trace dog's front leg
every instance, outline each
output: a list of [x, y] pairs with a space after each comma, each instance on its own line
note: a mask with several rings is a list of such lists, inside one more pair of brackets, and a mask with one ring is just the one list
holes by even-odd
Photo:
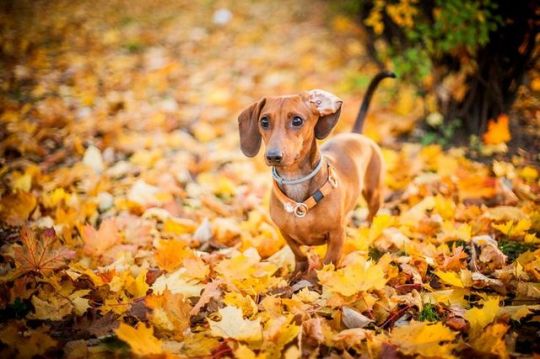
[[344, 233], [343, 226], [340, 226], [339, 228], [333, 231], [329, 232], [328, 236], [328, 240], [327, 251], [323, 263], [324, 265], [332, 263], [337, 267], [340, 259], [341, 254], [344, 241]]
[[282, 231], [281, 232], [282, 235], [291, 249], [295, 257], [295, 268], [292, 274], [292, 278], [294, 278], [308, 269], [308, 259], [306, 255], [302, 251], [299, 244], [291, 237]]

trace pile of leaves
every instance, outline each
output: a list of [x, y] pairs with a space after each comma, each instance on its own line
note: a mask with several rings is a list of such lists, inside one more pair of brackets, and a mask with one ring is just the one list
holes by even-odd
[[[388, 168], [386, 203], [370, 227], [365, 223], [366, 209], [361, 205], [353, 212], [340, 267], [325, 266], [317, 270], [318, 284], [289, 281], [295, 259], [267, 215], [271, 176], [262, 161], [243, 158], [238, 148], [235, 114], [259, 93], [279, 93], [317, 84], [317, 78], [332, 84], [337, 74], [344, 74], [349, 60], [338, 58], [336, 37], [323, 26], [321, 6], [300, 2], [288, 9], [271, 1], [228, 10], [182, 2], [138, 3], [126, 8], [124, 2], [104, 2], [98, 15], [92, 5], [61, 1], [47, 5], [47, 17], [39, 2], [18, 14], [32, 20], [32, 28], [5, 15], [1, 33], [5, 66], [0, 135], [0, 225], [1, 247], [0, 278], [0, 357], [94, 357], [132, 353], [141, 356], [270, 358], [384, 356], [454, 357], [467, 355], [508, 357], [517, 353], [540, 352], [537, 340], [540, 318], [540, 187], [538, 169], [522, 156], [482, 164], [467, 159], [464, 150], [406, 144], [383, 149]], [[334, 31], [356, 39], [356, 29], [339, 17], [332, 24]], [[273, 10], [286, 24], [271, 35], [265, 31], [273, 20], [259, 18]], [[299, 54], [275, 51], [285, 36]], [[326, 248], [304, 248], [315, 265]], [[399, 120], [403, 102], [385, 110]], [[240, 50], [226, 53], [232, 38]], [[371, 122], [383, 115], [374, 110]], [[351, 53], [361, 45], [351, 41]], [[345, 125], [353, 118], [344, 111]], [[280, 69], [267, 71], [268, 62]], [[347, 88], [346, 81], [334, 87]]]

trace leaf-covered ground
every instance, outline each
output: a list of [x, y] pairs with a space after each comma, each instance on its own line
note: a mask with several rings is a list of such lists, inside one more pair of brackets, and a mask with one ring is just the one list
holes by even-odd
[[[263, 95], [290, 93], [316, 87], [333, 91], [346, 101], [338, 131], [348, 130], [368, 79], [376, 71], [363, 53], [361, 31], [322, 2], [238, 1], [209, 2], [175, 1], [20, 2], [8, 5], [1, 19], [0, 209], [2, 257], [0, 264], [0, 357], [103, 357], [126, 354], [189, 357], [289, 358], [306, 357], [486, 356], [505, 357], [539, 352], [540, 308], [540, 191], [538, 171], [526, 155], [480, 163], [467, 159], [465, 150], [395, 143], [393, 135], [410, 129], [425, 106], [407, 84], [385, 82], [374, 101], [366, 133], [383, 144], [388, 168], [386, 204], [369, 228], [362, 205], [354, 212], [348, 228], [342, 268], [325, 267], [318, 271], [319, 287], [288, 283], [294, 259], [269, 219], [267, 210], [271, 176], [261, 159], [246, 159], [239, 152], [236, 119], [238, 111]], [[325, 248], [306, 248], [314, 264]], [[491, 137], [507, 137], [504, 129], [491, 131]]]

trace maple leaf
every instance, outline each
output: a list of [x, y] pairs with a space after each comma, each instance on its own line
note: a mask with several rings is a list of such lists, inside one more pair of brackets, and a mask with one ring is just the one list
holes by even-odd
[[101, 223], [98, 230], [89, 225], [84, 226], [81, 231], [81, 235], [84, 242], [83, 252], [88, 255], [93, 256], [99, 256], [104, 254], [107, 250], [120, 241], [119, 231], [114, 218], [108, 218]]
[[507, 236], [512, 237], [516, 237], [525, 235], [527, 230], [529, 230], [532, 224], [528, 218], [524, 218], [516, 222], [508, 221], [504, 223], [496, 224], [492, 224], [492, 227], [498, 230]]
[[47, 351], [49, 349], [57, 345], [57, 341], [50, 337], [47, 333], [50, 329], [49, 327], [43, 326], [35, 330], [27, 331], [22, 335], [17, 327], [12, 324], [6, 326], [0, 330], [0, 341], [12, 348], [16, 348], [20, 358], [32, 358], [36, 356], [43, 356]]
[[186, 242], [179, 240], [160, 240], [159, 242], [157, 251], [155, 252], [155, 256], [156, 262], [159, 268], [169, 272], [173, 271], [180, 267], [185, 258], [194, 257], [195, 255]]
[[464, 250], [462, 246], [456, 246], [452, 251], [451, 255], [444, 254], [444, 259], [442, 265], [441, 263], [441, 268], [445, 270], [454, 271], [458, 271], [464, 267], [464, 263], [461, 261], [468, 258], [467, 254]]
[[192, 315], [197, 315], [204, 306], [209, 303], [212, 298], [220, 299], [222, 292], [219, 286], [224, 282], [220, 280], [216, 280], [206, 285], [203, 292], [195, 306], [192, 309], [190, 313]]
[[176, 294], [182, 294], [189, 297], [199, 296], [205, 285], [199, 284], [198, 280], [191, 279], [185, 268], [180, 268], [174, 272], [158, 277], [157, 279], [151, 287], [155, 294], [163, 294], [167, 289]]
[[172, 332], [176, 339], [183, 339], [183, 332], [190, 326], [190, 316], [191, 306], [186, 301], [183, 295], [179, 294], [172, 294], [169, 290], [165, 290], [163, 295], [154, 296], [150, 296], [145, 299], [145, 304], [152, 309], [151, 320], [156, 327]]
[[465, 288], [465, 285], [462, 280], [459, 274], [455, 272], [446, 272], [439, 270], [432, 272], [439, 277], [443, 283], [460, 288]]
[[492, 355], [498, 358], [509, 358], [509, 354], [506, 347], [506, 343], [504, 337], [509, 328], [507, 324], [499, 323], [495, 323], [485, 329], [471, 340], [471, 346], [479, 353]]
[[73, 306], [69, 300], [63, 297], [51, 296], [45, 299], [42, 299], [35, 295], [34, 295], [31, 300], [34, 307], [35, 311], [29, 315], [29, 318], [35, 319], [48, 320], [61, 320], [72, 312]]
[[501, 114], [496, 121], [492, 120], [488, 121], [488, 130], [484, 133], [483, 138], [484, 143], [488, 145], [496, 145], [510, 141], [511, 137], [509, 129], [509, 117], [505, 114]]
[[37, 202], [36, 198], [31, 193], [19, 191], [5, 196], [0, 199], [0, 219], [9, 225], [14, 226], [19, 226], [24, 224], [36, 206]]
[[20, 235], [22, 246], [16, 246], [13, 250], [15, 263], [17, 271], [12, 275], [16, 277], [30, 272], [34, 272], [46, 275], [65, 265], [67, 260], [74, 257], [75, 252], [64, 247], [55, 247], [54, 245], [57, 239], [54, 229], [51, 228], [43, 230], [37, 234], [27, 226], [21, 228]]
[[464, 317], [469, 322], [470, 326], [471, 335], [475, 336], [482, 332], [481, 331], [497, 317], [500, 308], [499, 303], [500, 300], [499, 297], [492, 297], [483, 301], [483, 308], [474, 308], [470, 309], [465, 312]]
[[407, 355], [419, 354], [426, 357], [454, 357], [451, 353], [456, 345], [452, 343], [456, 337], [456, 333], [452, 331], [439, 322], [432, 324], [425, 322], [418, 322], [413, 320], [407, 325], [399, 327], [393, 329], [390, 335], [390, 342], [398, 346], [400, 351]]
[[163, 354], [162, 342], [154, 336], [152, 327], [146, 327], [146, 325], [139, 321], [135, 328], [124, 323], [120, 323], [119, 327], [115, 331], [118, 338], [129, 344], [134, 354], [142, 356], [148, 355]]
[[238, 340], [251, 341], [258, 341], [262, 339], [262, 330], [260, 322], [260, 318], [252, 321], [243, 318], [242, 310], [233, 306], [227, 306], [218, 310], [221, 317], [221, 321], [213, 321], [209, 319], [208, 320], [211, 330], [212, 335], [224, 338], [230, 338]]
[[325, 265], [322, 270], [317, 271], [317, 275], [321, 284], [330, 291], [346, 296], [350, 296], [356, 294], [361, 291], [366, 291], [374, 289], [380, 289], [384, 288], [386, 281], [384, 271], [382, 267], [369, 261], [364, 261], [358, 260], [341, 269], [335, 270], [333, 265]]

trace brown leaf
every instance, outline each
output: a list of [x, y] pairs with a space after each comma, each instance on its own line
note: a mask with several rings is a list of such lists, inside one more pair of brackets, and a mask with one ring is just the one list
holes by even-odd
[[50, 228], [44, 230], [36, 235], [30, 228], [25, 226], [20, 230], [20, 238], [22, 242], [22, 246], [14, 248], [14, 257], [17, 270], [15, 276], [19, 276], [31, 272], [37, 272], [43, 275], [46, 275], [55, 270], [65, 265], [67, 259], [73, 258], [74, 252], [64, 247], [59, 247], [55, 248], [54, 244], [57, 239], [54, 229]]
[[25, 192], [18, 192], [7, 195], [1, 198], [0, 203], [0, 220], [12, 226], [19, 226], [24, 224], [36, 206], [36, 198], [31, 193]]
[[204, 306], [209, 303], [212, 298], [219, 298], [222, 293], [220, 286], [223, 282], [220, 280], [215, 280], [207, 285], [204, 290], [201, 296], [195, 306], [191, 309], [190, 315], [197, 315]]

